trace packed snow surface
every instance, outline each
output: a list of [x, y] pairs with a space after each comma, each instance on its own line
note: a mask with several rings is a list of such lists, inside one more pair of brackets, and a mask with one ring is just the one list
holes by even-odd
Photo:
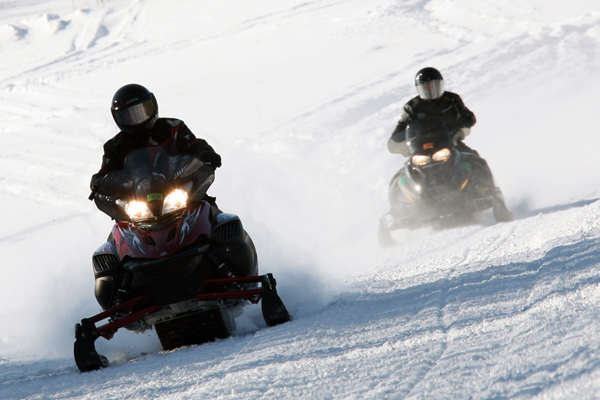
[[[600, 398], [600, 177], [599, 173], [600, 5], [597, 0], [550, 1], [544, 0], [263, 0], [179, 1], [141, 0], [0, 0], [0, 218], [3, 222], [0, 237], [0, 399], [196, 399], [533, 398]], [[223, 210], [238, 214], [258, 247], [261, 272], [272, 272], [294, 321], [267, 329], [257, 306], [247, 306], [231, 339], [164, 353], [153, 331], [142, 334], [121, 331], [110, 341], [98, 338], [97, 347], [113, 364], [107, 369], [81, 375], [72, 360], [73, 324], [100, 311], [94, 297], [90, 254], [104, 242], [113, 222], [87, 200], [90, 176], [99, 169], [103, 143], [117, 132], [108, 108], [113, 94], [121, 85], [134, 82], [148, 86], [158, 98], [161, 115], [183, 119], [196, 135], [207, 140], [224, 159], [210, 192]], [[387, 183], [405, 159], [387, 152], [386, 143], [406, 101], [414, 96], [413, 75], [424, 66], [437, 66], [445, 77], [446, 89], [460, 94], [479, 120], [465, 142], [486, 158], [516, 220], [495, 225], [489, 212], [475, 225], [442, 231], [399, 232], [397, 246], [383, 250], [377, 243], [378, 218], [387, 210]]]

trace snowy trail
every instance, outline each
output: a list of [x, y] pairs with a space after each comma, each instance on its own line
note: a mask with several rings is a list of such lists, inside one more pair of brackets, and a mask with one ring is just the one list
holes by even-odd
[[[70, 398], [90, 398], [105, 398], [124, 397], [177, 398], [181, 396], [217, 398], [221, 396], [242, 397], [320, 397], [353, 396], [347, 389], [348, 382], [361, 381], [356, 396], [370, 398], [397, 397], [443, 397], [452, 389], [452, 398], [464, 398], [476, 392], [480, 398], [532, 396], [540, 393], [577, 387], [580, 378], [596, 376], [600, 362], [600, 349], [594, 333], [599, 327], [595, 310], [587, 304], [598, 302], [600, 239], [596, 236], [563, 246], [554, 247], [541, 258], [483, 267], [467, 272], [460, 268], [465, 259], [447, 260], [434, 276], [406, 278], [401, 268], [385, 269], [356, 281], [348, 291], [318, 313], [306, 316], [289, 324], [199, 347], [143, 357], [98, 373], [79, 375], [69, 360], [52, 364], [38, 362], [31, 365], [5, 364], [0, 367], [3, 384], [17, 390], [13, 398], [29, 398], [43, 385], [49, 393]], [[597, 214], [600, 206], [596, 203], [576, 211], [580, 214]], [[153, 383], [139, 388], [139, 379]], [[98, 381], [108, 382], [98, 387]]]
[[[597, 93], [600, 88], [600, 8], [591, 0], [551, 5], [541, 0], [507, 0], [500, 5], [482, 0], [371, 1], [333, 0], [200, 3], [188, 0], [173, 4], [154, 0], [0, 1], [0, 138], [0, 176], [3, 260], [0, 285], [0, 394], [2, 399], [211, 398], [596, 398], [600, 392], [599, 304], [600, 290], [600, 180], [596, 150], [600, 145]], [[162, 116], [180, 117], [224, 157], [211, 192], [224, 210], [239, 214], [258, 247], [262, 272], [274, 272], [282, 298], [296, 317], [292, 323], [266, 329], [257, 308], [248, 307], [233, 338], [201, 346], [162, 353], [155, 335], [119, 332], [112, 341], [98, 340], [97, 347], [112, 360], [113, 368], [81, 375], [71, 359], [74, 323], [99, 311], [94, 299], [90, 255], [105, 239], [112, 222], [87, 201], [89, 176], [99, 168], [102, 144], [116, 132], [107, 105], [117, 87], [129, 82], [145, 83], [158, 97]], [[405, 101], [415, 95], [412, 81], [415, 71], [428, 64], [442, 69], [449, 90], [460, 93], [479, 120], [467, 142], [487, 159], [517, 219], [512, 223], [494, 224], [487, 214], [478, 225], [438, 232], [402, 233], [399, 246], [381, 250], [376, 243], [377, 218], [386, 210], [386, 185], [403, 160], [386, 152], [385, 144]]]

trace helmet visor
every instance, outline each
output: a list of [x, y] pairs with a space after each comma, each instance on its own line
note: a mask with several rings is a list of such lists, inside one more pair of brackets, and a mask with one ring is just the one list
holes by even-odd
[[135, 126], [147, 121], [158, 111], [154, 99], [151, 98], [141, 103], [121, 110], [113, 111], [113, 113], [115, 120], [119, 126]]
[[422, 82], [417, 84], [416, 87], [418, 93], [421, 98], [425, 100], [429, 100], [436, 99], [442, 96], [444, 92], [444, 80], [430, 80], [432, 81]]

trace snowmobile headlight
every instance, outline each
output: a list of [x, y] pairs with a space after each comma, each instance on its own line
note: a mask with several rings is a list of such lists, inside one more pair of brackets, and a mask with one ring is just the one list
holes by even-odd
[[188, 193], [181, 189], [177, 189], [174, 191], [165, 198], [163, 206], [163, 214], [167, 214], [185, 207], [187, 206]]
[[435, 162], [443, 162], [447, 161], [450, 157], [451, 156], [451, 152], [449, 149], [445, 148], [435, 152], [432, 156], [432, 160]]
[[126, 205], [125, 210], [132, 221], [140, 220], [150, 218], [154, 216], [148, 207], [147, 203], [139, 201], [131, 201]]
[[420, 167], [424, 166], [430, 163], [432, 158], [428, 155], [413, 155], [412, 158], [412, 162], [414, 166]]

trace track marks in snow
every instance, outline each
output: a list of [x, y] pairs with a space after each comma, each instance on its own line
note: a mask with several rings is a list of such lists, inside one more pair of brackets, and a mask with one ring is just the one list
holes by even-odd
[[0, 246], [8, 245], [27, 239], [31, 236], [36, 234], [40, 231], [46, 228], [67, 222], [71, 220], [81, 218], [87, 216], [87, 214], [77, 213], [55, 219], [51, 221], [43, 222], [29, 228], [25, 229], [12, 233], [8, 236], [0, 237]]
[[[131, 6], [121, 11], [100, 8], [95, 10], [90, 9], [78, 10], [64, 15], [46, 14], [22, 21], [19, 25], [9, 24], [0, 27], [0, 34], [3, 38], [1, 51], [5, 53], [18, 53], [18, 56], [4, 58], [5, 64], [0, 74], [0, 89], [8, 90], [25, 89], [47, 84], [55, 84], [69, 76], [85, 74], [100, 64], [109, 63], [115, 55], [144, 41], [136, 32], [136, 22], [139, 18], [140, 6], [135, 1]], [[48, 47], [46, 43], [53, 43]]]
[[[530, 261], [490, 266], [479, 270], [462, 273], [454, 271], [452, 275], [429, 283], [412, 286], [403, 280], [401, 271], [394, 277], [392, 273], [386, 273], [384, 280], [370, 283], [366, 277], [357, 288], [361, 293], [347, 293], [341, 301], [347, 308], [343, 315], [369, 315], [369, 326], [379, 326], [374, 320], [393, 320], [390, 324], [399, 327], [388, 337], [393, 347], [407, 358], [408, 364], [417, 362], [407, 357], [410, 352], [416, 352], [424, 342], [436, 344], [424, 346], [429, 350], [422, 364], [410, 365], [410, 371], [421, 371], [410, 378], [413, 384], [407, 397], [418, 397], [425, 393], [431, 393], [431, 382], [443, 382], [442, 376], [449, 371], [470, 375], [479, 380], [487, 373], [490, 377], [489, 388], [483, 397], [513, 395], [519, 393], [537, 394], [547, 385], [578, 378], [580, 372], [572, 365], [584, 363], [586, 372], [597, 371], [600, 364], [598, 354], [599, 345], [593, 340], [593, 335], [582, 337], [577, 334], [567, 341], [560, 339], [571, 335], [563, 329], [576, 331], [580, 328], [572, 325], [586, 313], [582, 322], [596, 317], [580, 305], [581, 298], [598, 297], [597, 290], [600, 285], [600, 238], [589, 238], [572, 245], [559, 246], [547, 252], [542, 258]], [[531, 363], [525, 355], [536, 351], [535, 361]], [[573, 324], [565, 323], [564, 318], [573, 319]], [[518, 342], [527, 344], [522, 348], [513, 344]], [[548, 343], [555, 343], [555, 348], [547, 349]], [[584, 328], [593, 332], [593, 326]]]

